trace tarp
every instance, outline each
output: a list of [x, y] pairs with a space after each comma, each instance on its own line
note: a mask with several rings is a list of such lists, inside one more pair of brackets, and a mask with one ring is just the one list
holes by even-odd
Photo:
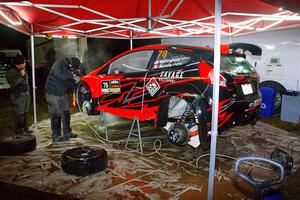
[[[208, 0], [205, 1], [199, 0], [113, 0], [35, 0], [31, 1], [18, 1], [0, 2], [0, 22], [10, 26], [25, 33], [30, 33], [30, 24], [34, 24], [34, 31], [36, 36], [79, 36], [110, 38], [147, 38], [180, 37], [212, 36], [214, 32], [214, 0]], [[233, 0], [223, 0], [222, 5], [222, 35], [225, 36], [237, 35], [257, 31], [262, 31], [270, 29], [296, 26], [300, 26], [300, 15], [285, 9], [291, 9], [297, 12], [298, 1], [290, 1], [282, 3], [284, 1], [256, 0], [247, 1]], [[282, 5], [286, 7], [278, 7]]]

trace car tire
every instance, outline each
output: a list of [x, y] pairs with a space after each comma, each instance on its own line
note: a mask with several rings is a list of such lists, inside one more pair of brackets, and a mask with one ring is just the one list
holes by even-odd
[[66, 173], [78, 176], [84, 176], [104, 170], [107, 165], [108, 158], [106, 150], [96, 147], [91, 147], [86, 146], [82, 147], [79, 147], [70, 149], [64, 152], [61, 157], [61, 166], [64, 171]]
[[210, 146], [211, 138], [209, 134], [208, 135], [208, 131], [204, 123], [200, 122], [199, 121], [198, 130], [200, 143], [200, 147], [204, 152], [209, 150]]
[[168, 120], [168, 115], [169, 99], [171, 98], [165, 98], [161, 100], [160, 99], [159, 108], [157, 114], [156, 128], [157, 127], [163, 127], [167, 124]]
[[0, 155], [19, 155], [24, 153], [29, 152], [35, 149], [36, 147], [36, 137], [33, 135], [23, 134], [21, 135], [17, 135], [14, 137], [7, 137], [0, 141]]
[[277, 91], [276, 92], [274, 107], [274, 113], [276, 114], [280, 113], [281, 109], [282, 98], [282, 94], [285, 94], [286, 92], [286, 88], [279, 83], [274, 81], [264, 81], [259, 84], [259, 87], [269, 87]]
[[[80, 107], [81, 112], [82, 111], [84, 110], [83, 107], [84, 102], [87, 101], [89, 105], [90, 110], [86, 113], [89, 115], [98, 115], [101, 113], [96, 110], [96, 102], [92, 99], [91, 94], [90, 89], [87, 84], [83, 83], [81, 83], [77, 88], [77, 101]], [[81, 89], [84, 89], [85, 92], [84, 93], [82, 92], [83, 90]], [[92, 100], [91, 102], [91, 98]]]

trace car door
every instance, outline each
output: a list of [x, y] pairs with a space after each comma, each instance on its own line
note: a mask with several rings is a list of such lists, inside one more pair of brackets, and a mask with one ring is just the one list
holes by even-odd
[[145, 77], [147, 73], [154, 50], [142, 50], [129, 53], [115, 60], [109, 64], [108, 68], [107, 75], [102, 76], [99, 84], [101, 93], [100, 100], [100, 106], [103, 106], [103, 108], [111, 113], [115, 113], [120, 116], [132, 118], [138, 114], [142, 109], [143, 104], [144, 83]]
[[156, 94], [160, 92], [158, 91], [166, 87], [175, 86], [172, 88], [176, 88], [176, 92], [183, 91], [181, 92], [186, 92], [186, 88], [182, 87], [184, 83], [189, 82], [193, 82], [193, 77], [198, 77], [198, 62], [194, 55], [191, 52], [184, 49], [179, 50], [171, 48], [166, 49], [160, 50], [159, 49], [154, 60], [153, 64], [146, 78], [150, 80], [145, 84], [153, 87], [147, 87], [149, 94], [145, 93], [146, 97], [162, 98]]

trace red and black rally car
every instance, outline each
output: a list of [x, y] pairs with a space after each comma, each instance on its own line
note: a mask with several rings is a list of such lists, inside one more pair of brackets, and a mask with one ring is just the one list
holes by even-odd
[[[154, 46], [147, 46], [127, 51], [116, 57], [86, 76], [82, 77], [82, 84], [79, 89], [79, 101], [85, 111], [92, 114], [102, 111], [130, 119], [137, 117], [142, 121], [151, 121], [155, 127], [165, 127], [168, 131], [168, 137], [170, 141], [178, 145], [185, 145], [190, 142], [193, 147], [200, 145], [204, 149], [209, 148], [209, 131], [211, 127], [213, 76], [214, 68], [213, 60], [214, 54], [213, 49], [205, 47], [199, 47], [176, 45], [158, 45]], [[260, 109], [261, 99], [258, 88], [259, 77], [255, 70], [245, 59], [245, 53], [232, 53], [239, 49], [248, 50], [255, 54], [261, 54], [261, 49], [254, 45], [237, 43], [239, 44], [227, 45], [227, 48], [222, 48], [220, 82], [219, 120], [218, 131], [222, 132], [236, 125], [255, 123]]]

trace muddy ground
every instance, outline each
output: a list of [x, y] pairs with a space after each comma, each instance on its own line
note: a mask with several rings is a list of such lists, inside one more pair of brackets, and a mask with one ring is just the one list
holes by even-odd
[[[96, 134], [103, 136], [103, 121], [99, 121], [97, 117], [88, 117], [77, 113], [72, 116], [72, 127], [79, 134], [79, 138], [73, 139], [69, 141], [55, 144], [51, 143], [49, 119], [39, 122], [34, 130], [38, 145], [34, 151], [18, 156], [0, 156], [0, 182], [27, 187], [50, 194], [66, 196], [66, 198], [87, 199], [206, 199], [207, 193], [209, 158], [206, 153], [188, 146], [178, 147], [168, 142], [165, 131], [154, 129], [149, 125], [142, 123], [143, 154], [123, 148], [131, 125], [131, 121], [119, 119], [111, 115], [107, 116], [109, 137], [110, 143], [96, 138]], [[259, 122], [255, 127], [245, 126], [233, 128], [224, 135], [218, 137], [217, 153], [221, 155], [216, 161], [214, 199], [253, 199], [253, 187], [236, 177], [233, 171], [234, 158], [242, 156], [259, 156], [269, 158], [272, 151], [278, 147], [288, 152], [293, 148], [293, 156], [295, 163], [293, 172], [300, 167], [300, 137], [265, 123]], [[62, 153], [68, 149], [79, 146], [97, 146], [106, 149], [109, 157], [108, 166], [104, 171], [82, 177], [65, 174], [60, 166], [60, 158]], [[299, 179], [294, 179], [293, 173], [290, 178], [283, 190], [286, 199], [291, 199], [293, 195], [299, 193]], [[264, 169], [253, 166], [247, 169], [250, 175], [263, 179], [274, 177], [276, 173], [271, 168]], [[129, 144], [131, 149], [136, 149], [138, 143], [136, 139], [132, 138]]]

